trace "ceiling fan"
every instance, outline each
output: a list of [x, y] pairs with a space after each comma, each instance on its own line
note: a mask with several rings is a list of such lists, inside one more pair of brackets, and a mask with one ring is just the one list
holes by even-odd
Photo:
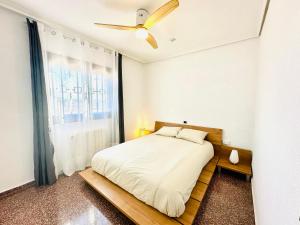
[[170, 13], [179, 6], [179, 1], [177, 0], [171, 0], [162, 6], [149, 16], [149, 14], [147, 10], [143, 9], [138, 9], [137, 12], [137, 25], [135, 26], [116, 25], [110, 24], [95, 23], [96, 26], [107, 28], [121, 30], [126, 30], [135, 31], [136, 33], [136, 37], [142, 39], [144, 39], [155, 49], [159, 48], [158, 47], [157, 43], [154, 37], [149, 31], [149, 29], [153, 27], [159, 21]]

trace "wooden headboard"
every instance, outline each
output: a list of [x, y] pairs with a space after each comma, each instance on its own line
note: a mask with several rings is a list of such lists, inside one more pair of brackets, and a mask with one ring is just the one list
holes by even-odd
[[223, 133], [222, 129], [214, 128], [203, 127], [199, 126], [183, 124], [171, 123], [159, 121], [156, 121], [155, 124], [155, 131], [159, 130], [161, 127], [166, 126], [179, 127], [198, 130], [204, 131], [209, 133], [208, 134], [206, 138], [207, 142], [208, 141], [215, 145], [222, 145], [222, 133]]

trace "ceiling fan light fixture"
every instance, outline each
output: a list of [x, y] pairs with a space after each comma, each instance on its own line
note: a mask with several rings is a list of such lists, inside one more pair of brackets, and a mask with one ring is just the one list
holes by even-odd
[[140, 39], [147, 39], [148, 35], [148, 31], [144, 28], [138, 28], [135, 33], [136, 37]]
[[120, 25], [112, 24], [94, 23], [99, 27], [113, 29], [117, 30], [134, 31], [137, 38], [142, 39], [146, 41], [150, 44], [153, 49], [157, 49], [158, 47], [157, 43], [154, 36], [149, 32], [148, 31], [162, 19], [172, 12], [174, 10], [179, 6], [179, 0], [169, 0], [169, 1], [156, 10], [151, 14], [149, 15], [148, 11], [144, 9], [138, 9], [137, 12], [136, 25], [134, 26]]

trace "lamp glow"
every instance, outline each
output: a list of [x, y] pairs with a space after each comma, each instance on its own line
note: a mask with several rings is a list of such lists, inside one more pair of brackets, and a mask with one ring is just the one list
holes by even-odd
[[135, 34], [137, 38], [142, 39], [146, 39], [148, 36], [148, 31], [144, 28], [140, 28], [136, 30]]

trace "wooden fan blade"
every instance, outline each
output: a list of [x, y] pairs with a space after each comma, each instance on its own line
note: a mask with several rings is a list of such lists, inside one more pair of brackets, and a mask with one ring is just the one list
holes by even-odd
[[146, 39], [149, 44], [155, 49], [159, 48], [158, 47], [157, 43], [154, 37], [155, 36], [152, 36], [149, 32], [148, 35], [147, 39]]
[[179, 6], [179, 1], [177, 0], [172, 0], [162, 6], [158, 9], [152, 14], [149, 16], [144, 24], [144, 27], [148, 29], [149, 29], [152, 27], [159, 21], [170, 13]]
[[126, 26], [120, 25], [106, 24], [96, 23], [94, 24], [100, 27], [112, 29], [123, 30], [136, 30], [137, 28], [137, 26]]

